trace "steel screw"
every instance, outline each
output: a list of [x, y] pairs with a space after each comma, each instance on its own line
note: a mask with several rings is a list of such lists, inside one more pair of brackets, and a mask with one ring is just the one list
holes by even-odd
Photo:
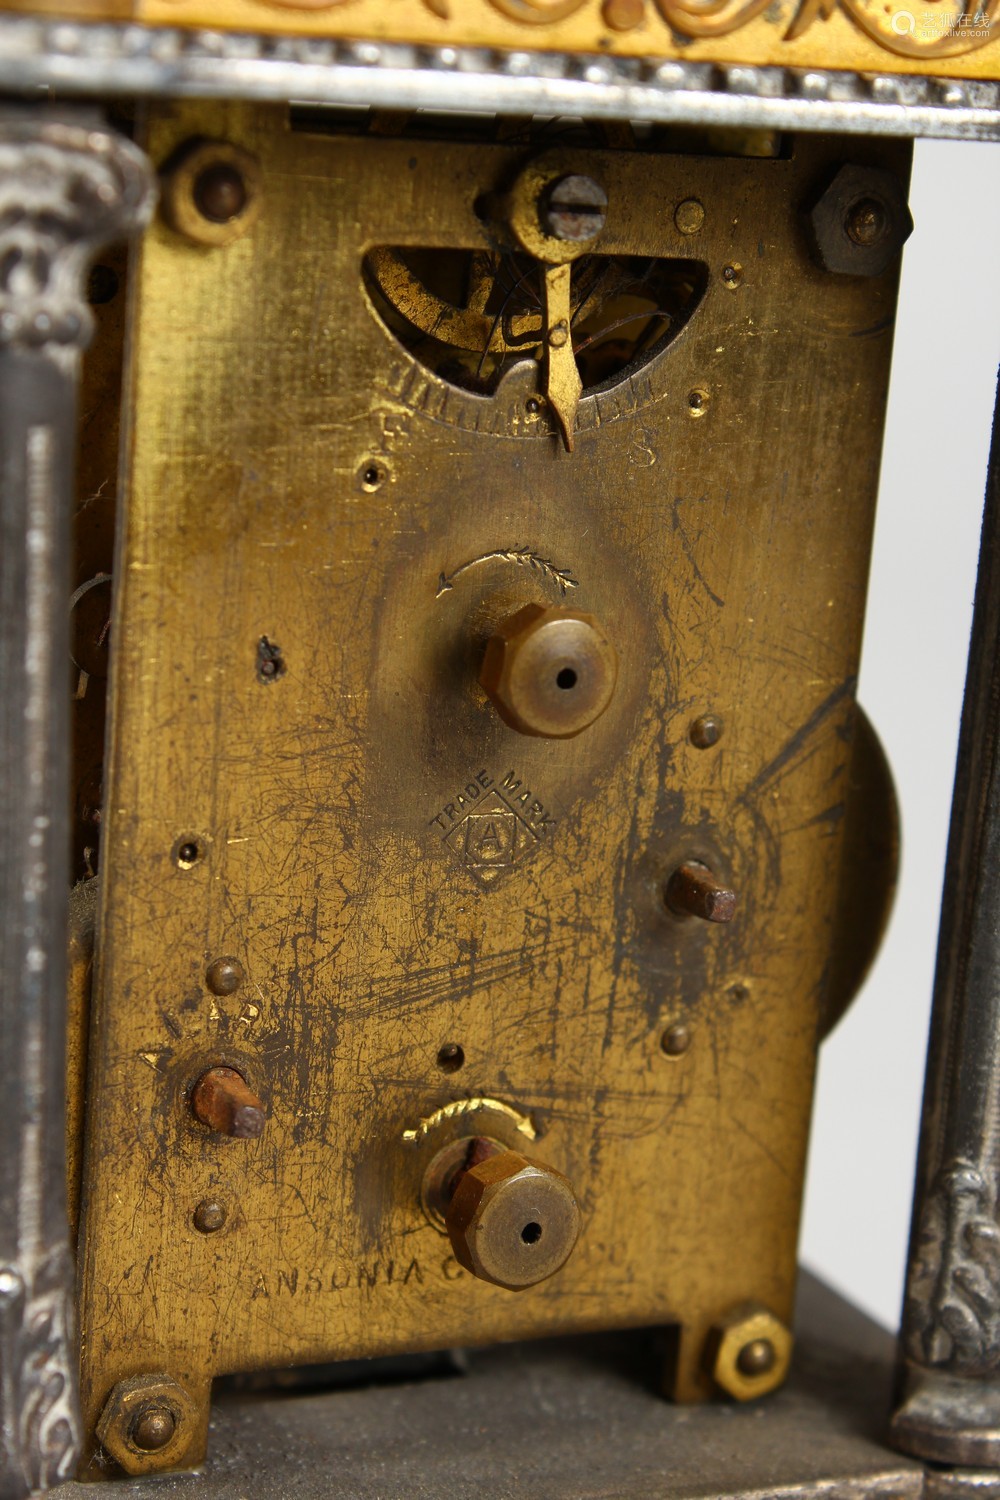
[[551, 185], [543, 198], [540, 215], [542, 227], [546, 233], [561, 241], [579, 243], [594, 239], [604, 229], [608, 202], [606, 191], [593, 179], [582, 174], [572, 174], [559, 179]]

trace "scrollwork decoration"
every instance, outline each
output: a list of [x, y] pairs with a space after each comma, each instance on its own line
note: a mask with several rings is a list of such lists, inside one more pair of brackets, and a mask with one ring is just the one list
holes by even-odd
[[28, 1285], [17, 1267], [0, 1266], [0, 1370], [3, 1374], [5, 1405], [16, 1419], [16, 1440], [4, 1454], [5, 1463], [18, 1465], [18, 1473], [0, 1473], [0, 1488], [44, 1491], [72, 1477], [76, 1446], [75, 1379], [72, 1337], [71, 1265], [68, 1248], [60, 1246], [38, 1265]]
[[925, 1202], [909, 1276], [906, 1320], [911, 1357], [929, 1367], [947, 1366], [949, 1371], [978, 1376], [993, 1372], [1000, 1366], [1000, 1231], [996, 1219], [997, 1202], [990, 1175], [971, 1162], [953, 1160], [939, 1175]]

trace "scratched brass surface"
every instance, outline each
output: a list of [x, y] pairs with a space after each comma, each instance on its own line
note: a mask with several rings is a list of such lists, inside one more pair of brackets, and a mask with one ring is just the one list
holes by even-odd
[[[749, 1299], [789, 1322], [809, 1108], [837, 902], [842, 814], [895, 295], [895, 272], [873, 280], [823, 274], [808, 258], [799, 207], [845, 158], [908, 171], [908, 147], [812, 138], [775, 160], [580, 151], [611, 198], [600, 253], [695, 259], [705, 266], [703, 298], [675, 339], [637, 373], [583, 396], [571, 455], [537, 402], [537, 366], [517, 365], [494, 396], [472, 395], [428, 371], [389, 334], [362, 285], [362, 258], [376, 246], [486, 249], [474, 204], [517, 172], [524, 148], [290, 133], [284, 111], [180, 103], [151, 117], [148, 146], [158, 164], [190, 136], [228, 139], [259, 158], [263, 193], [255, 226], [225, 249], [194, 245], [157, 222], [139, 258], [127, 401], [133, 415], [113, 633], [112, 720], [102, 838], [102, 919], [92, 1021], [81, 1281], [83, 1399], [91, 1427], [116, 1380], [155, 1369], [175, 1377], [201, 1405], [205, 1443], [209, 1379], [218, 1372], [616, 1325], [680, 1324], [678, 1395], [709, 1395], [702, 1357], [710, 1323]], [[479, 1132], [554, 1166], [571, 1180], [584, 1210], [581, 1239], [563, 1271], [517, 1295], [462, 1274], [420, 1193], [425, 1166], [447, 1142]], [[599, 619], [619, 654], [617, 692], [603, 717], [573, 740], [525, 737], [504, 724], [476, 682], [492, 623], [531, 602], [571, 604]], [[239, 1067], [269, 1112], [259, 1141], [215, 1138], [191, 1118], [185, 1091], [214, 1062]], [[681, 858], [702, 858], [739, 892], [738, 918], [725, 929], [669, 915], [662, 884]], [[222, 954], [240, 959], [248, 980], [228, 997], [208, 993], [205, 965]], [[227, 1205], [225, 1228], [200, 1236], [191, 1211], [208, 1194]], [[688, 726], [710, 712], [725, 726], [716, 746], [695, 749]], [[698, 234], [675, 229], [674, 207], [696, 196], [706, 211]], [[694, 1040], [681, 1057], [660, 1050], [664, 1027], [683, 1020]], [[445, 1043], [464, 1048], [464, 1067], [445, 1073], [436, 1060]]]
[[472, 0], [303, 0], [0, 0], [0, 10], [99, 20], [133, 21], [148, 25], [413, 43], [434, 47], [472, 46], [709, 62], [920, 74], [977, 79], [1000, 78], [1000, 0], [835, 0], [644, 0]]

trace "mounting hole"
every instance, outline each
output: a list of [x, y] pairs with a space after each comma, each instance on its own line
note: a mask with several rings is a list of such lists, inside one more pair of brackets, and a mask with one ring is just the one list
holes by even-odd
[[563, 690], [570, 690], [576, 686], [578, 679], [578, 675], [574, 668], [568, 667], [564, 667], [558, 673], [556, 677], [556, 682], [558, 687]]
[[703, 388], [695, 388], [689, 392], [687, 399], [687, 405], [689, 413], [692, 417], [700, 417], [704, 415], [710, 405], [710, 397], [708, 391]]
[[173, 852], [173, 859], [176, 866], [182, 870], [189, 870], [195, 866], [203, 856], [204, 852], [201, 842], [197, 838], [191, 837], [181, 838], [175, 845]]
[[730, 263], [723, 267], [721, 275], [723, 283], [730, 289], [734, 290], [742, 284], [743, 276], [743, 268], [741, 264], [737, 263]]
[[369, 493], [377, 491], [387, 479], [387, 470], [384, 465], [376, 460], [368, 460], [361, 467], [359, 475], [362, 488]]
[[537, 1243], [540, 1239], [542, 1235], [542, 1226], [536, 1221], [532, 1221], [525, 1225], [521, 1232], [521, 1239], [525, 1244], [532, 1245]]
[[459, 1044], [451, 1042], [442, 1046], [437, 1055], [437, 1066], [446, 1073], [453, 1073], [461, 1069], [465, 1061], [464, 1049]]

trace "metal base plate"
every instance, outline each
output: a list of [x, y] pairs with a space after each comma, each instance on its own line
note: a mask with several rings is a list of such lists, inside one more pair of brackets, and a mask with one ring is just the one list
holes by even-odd
[[[642, 1331], [500, 1346], [471, 1353], [465, 1376], [312, 1395], [222, 1396], [214, 1404], [208, 1459], [200, 1473], [131, 1481], [129, 1500], [162, 1500], [178, 1494], [200, 1500], [337, 1500], [494, 1500], [525, 1496], [564, 1500], [758, 1496], [856, 1500], [907, 1500], [924, 1495], [924, 1467], [887, 1449], [884, 1439], [890, 1407], [894, 1346], [890, 1336], [812, 1277], [801, 1276], [798, 1343], [793, 1376], [784, 1390], [755, 1404], [677, 1408], [658, 1395], [655, 1337]], [[53, 1492], [53, 1500], [95, 1500], [122, 1494], [122, 1488], [69, 1484]]]

